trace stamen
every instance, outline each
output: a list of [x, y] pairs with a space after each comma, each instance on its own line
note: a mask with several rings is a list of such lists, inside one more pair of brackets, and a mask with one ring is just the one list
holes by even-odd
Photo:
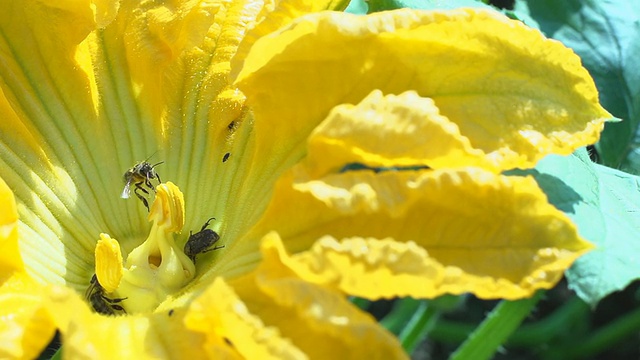
[[95, 249], [95, 271], [98, 281], [107, 294], [116, 290], [120, 282], [123, 275], [123, 260], [118, 241], [112, 238], [107, 234], [102, 233]]
[[129, 313], [152, 311], [165, 299], [179, 290], [195, 277], [195, 265], [175, 243], [173, 234], [182, 230], [184, 223], [184, 196], [175, 184], [169, 183], [157, 185], [154, 203], [152, 204], [148, 218], [153, 224], [149, 235], [146, 240], [129, 254], [125, 263], [123, 276], [117, 291], [118, 296], [128, 298], [123, 304]]

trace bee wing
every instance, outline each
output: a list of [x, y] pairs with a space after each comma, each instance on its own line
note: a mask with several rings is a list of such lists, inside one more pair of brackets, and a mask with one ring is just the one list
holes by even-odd
[[121, 194], [121, 198], [126, 199], [128, 199], [130, 196], [130, 187], [131, 181], [127, 181]]

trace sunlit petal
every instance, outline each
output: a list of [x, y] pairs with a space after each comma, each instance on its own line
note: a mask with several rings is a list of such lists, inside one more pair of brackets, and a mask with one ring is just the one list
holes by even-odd
[[314, 177], [340, 171], [348, 164], [357, 163], [372, 167], [398, 167], [427, 166], [431, 168], [454, 168], [468, 166], [479, 166], [491, 169], [499, 169], [500, 164], [494, 164], [482, 150], [473, 148], [468, 138], [461, 134], [457, 125], [438, 113], [438, 109], [431, 99], [422, 98], [414, 92], [407, 92], [397, 96], [390, 95], [386, 96], [375, 90], [356, 106], [352, 105], [337, 106], [319, 126], [311, 134], [308, 141], [309, 147], [305, 164]]
[[375, 88], [386, 94], [399, 94], [413, 88], [421, 97], [432, 99], [440, 113], [458, 126], [462, 135], [470, 139], [472, 146], [489, 154], [503, 169], [532, 166], [541, 158], [550, 153], [569, 154], [577, 148], [597, 141], [605, 120], [612, 117], [600, 106], [595, 85], [575, 54], [558, 42], [544, 38], [540, 32], [494, 12], [468, 9], [443, 12], [420, 12], [405, 9], [374, 14], [366, 17], [340, 13], [322, 13], [305, 16], [275, 33], [259, 39], [251, 49], [237, 78], [237, 84], [246, 95], [255, 115], [257, 133], [269, 132], [270, 136], [258, 139], [257, 151], [270, 149], [275, 159], [294, 159], [304, 153], [304, 140], [337, 104], [357, 104]]
[[106, 317], [90, 311], [88, 304], [75, 293], [66, 288], [55, 287], [50, 290], [48, 296], [47, 307], [64, 339], [64, 356], [70, 358], [105, 359], [181, 358], [198, 359], [204, 358], [201, 351], [203, 338], [200, 334], [186, 330], [181, 320], [185, 314], [181, 311], [161, 312], [152, 314]]
[[55, 331], [54, 325], [43, 307], [43, 286], [37, 283], [25, 273], [21, 255], [18, 250], [18, 217], [15, 200], [13, 194], [4, 181], [0, 177], [0, 340], [0, 358], [11, 358], [26, 359], [35, 358], [52, 337]]
[[243, 39], [233, 60], [233, 66], [235, 70], [232, 74], [234, 78], [242, 67], [245, 59], [250, 49], [257, 40], [270, 34], [282, 27], [290, 23], [295, 19], [306, 14], [319, 12], [325, 10], [333, 10], [337, 11], [344, 10], [351, 1], [345, 0], [282, 0], [278, 1], [266, 1], [264, 6], [256, 18], [256, 23], [249, 26], [249, 30]]
[[[512, 299], [529, 296], [536, 290], [553, 286], [575, 259], [592, 247], [578, 235], [575, 227], [568, 217], [548, 203], [546, 197], [532, 177], [505, 177], [475, 167], [453, 171], [434, 170], [389, 172], [356, 171], [327, 176], [316, 180], [304, 179], [304, 172], [290, 174], [279, 181], [271, 204], [262, 221], [254, 230], [256, 234], [271, 229], [277, 231], [284, 240], [287, 251], [297, 253], [312, 249], [307, 255], [300, 255], [300, 261], [309, 273], [319, 273], [325, 278], [319, 283], [331, 283], [347, 293], [374, 298], [396, 296], [433, 297], [447, 293], [471, 292], [482, 298], [505, 298]], [[415, 286], [400, 287], [392, 275], [411, 281]], [[329, 238], [313, 244], [327, 235], [345, 242], [340, 244]], [[363, 254], [362, 245], [368, 248], [370, 258]], [[425, 275], [434, 283], [425, 286]], [[401, 243], [394, 245], [386, 239]]]
[[49, 313], [44, 309], [43, 287], [23, 272], [16, 272], [0, 282], [0, 339], [0, 358], [34, 359], [42, 350], [52, 338], [55, 332], [55, 326], [51, 319]]
[[246, 306], [233, 290], [221, 279], [217, 279], [190, 307], [185, 319], [187, 328], [205, 333], [207, 340], [207, 347], [212, 355], [226, 347], [229, 352], [232, 347], [245, 358], [286, 358], [304, 358], [303, 353], [287, 339], [282, 337], [278, 328], [265, 325], [260, 318], [250, 313]]
[[372, 317], [361, 312], [346, 300], [341, 294], [318, 287], [300, 278], [277, 262], [270, 262], [256, 273], [233, 281], [228, 285], [219, 279], [192, 304], [186, 319], [188, 328], [206, 332], [210, 343], [220, 345], [224, 339], [246, 358], [362, 358], [404, 358], [405, 356], [395, 338], [378, 326]]
[[[425, 12], [404, 10], [359, 17], [321, 10], [345, 8], [347, 0], [218, 1], [198, 0], [165, 2], [10, 0], [0, 14], [0, 176], [0, 229], [0, 335], [9, 341], [0, 347], [0, 356], [35, 358], [57, 327], [62, 335], [65, 358], [406, 358], [398, 340], [346, 300], [345, 293], [370, 298], [399, 296], [430, 297], [471, 292], [482, 298], [519, 298], [553, 285], [576, 258], [590, 249], [567, 217], [551, 206], [532, 178], [499, 175], [503, 169], [532, 166], [547, 153], [565, 154], [596, 140], [608, 113], [598, 104], [595, 86], [573, 52], [518, 23], [488, 11]], [[143, 163], [156, 172], [123, 181], [123, 173]], [[377, 169], [353, 171], [353, 163]]]

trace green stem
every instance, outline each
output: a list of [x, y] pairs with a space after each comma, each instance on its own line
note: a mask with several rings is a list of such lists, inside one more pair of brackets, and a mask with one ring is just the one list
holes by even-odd
[[[574, 324], [576, 320], [582, 318], [590, 312], [589, 306], [577, 297], [573, 297], [550, 315], [545, 318], [540, 320], [535, 323], [522, 326], [514, 332], [507, 342], [508, 345], [523, 346], [531, 346], [549, 342], [559, 334], [565, 332], [567, 328], [567, 324]], [[461, 343], [470, 335], [477, 326], [473, 324], [446, 320], [441, 318], [430, 333], [430, 338], [436, 341], [451, 343]]]
[[363, 298], [355, 297], [350, 297], [350, 302], [362, 310], [366, 311], [370, 305], [371, 303], [371, 301]]
[[579, 339], [579, 344], [575, 343], [550, 349], [546, 355], [551, 359], [568, 359], [591, 358], [605, 350], [610, 348], [615, 344], [640, 331], [640, 308], [621, 316], [614, 321], [596, 330], [586, 337]]
[[407, 319], [410, 319], [412, 316], [420, 306], [423, 301], [410, 298], [403, 298], [396, 301], [391, 312], [380, 321], [381, 325], [394, 334], [399, 336], [400, 332], [404, 329], [407, 323]]
[[426, 301], [421, 301], [415, 312], [411, 317], [409, 321], [399, 334], [399, 338], [403, 347], [409, 354], [413, 353], [415, 349], [431, 330], [439, 317], [440, 311]]
[[532, 298], [515, 301], [501, 301], [480, 325], [460, 347], [451, 355], [450, 360], [456, 360], [471, 359], [475, 360], [488, 359], [492, 357], [498, 349], [518, 327], [539, 301], [544, 291], [538, 291]]

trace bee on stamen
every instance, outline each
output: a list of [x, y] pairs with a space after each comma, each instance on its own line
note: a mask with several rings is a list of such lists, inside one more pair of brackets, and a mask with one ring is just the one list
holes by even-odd
[[94, 274], [91, 279], [90, 284], [85, 293], [85, 297], [92, 306], [95, 311], [101, 314], [108, 315], [116, 315], [116, 312], [122, 312], [126, 314], [125, 310], [119, 303], [128, 298], [117, 298], [113, 299], [106, 296], [105, 290], [99, 282], [96, 275]]
[[190, 231], [190, 236], [184, 247], [184, 253], [193, 261], [194, 265], [196, 261], [196, 255], [223, 248], [224, 245], [209, 248], [221, 238], [215, 231], [207, 228], [211, 220], [215, 220], [215, 218], [210, 218], [202, 227], [198, 233], [194, 234]]
[[[160, 162], [152, 165], [146, 161], [136, 164], [125, 172], [124, 177], [125, 186], [120, 197], [126, 199], [130, 197], [131, 187], [132, 183], [135, 186], [134, 193], [143, 203], [149, 212], [148, 200], [138, 191], [143, 191], [146, 195], [149, 195], [149, 189], [155, 192], [155, 188], [151, 182], [152, 179], [157, 179], [159, 185], [161, 182], [159, 174], [153, 169], [164, 162]], [[147, 187], [146, 190], [143, 185]]]

